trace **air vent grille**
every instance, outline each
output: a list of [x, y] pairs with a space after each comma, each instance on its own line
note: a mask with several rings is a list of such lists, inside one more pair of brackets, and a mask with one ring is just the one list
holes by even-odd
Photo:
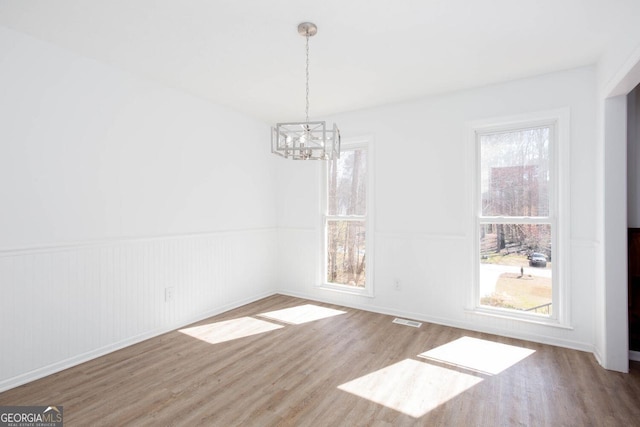
[[409, 326], [417, 328], [420, 328], [422, 324], [421, 322], [399, 318], [394, 318], [393, 323]]

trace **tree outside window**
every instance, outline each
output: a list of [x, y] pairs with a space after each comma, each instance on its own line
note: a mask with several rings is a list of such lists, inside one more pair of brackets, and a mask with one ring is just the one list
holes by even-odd
[[364, 288], [366, 284], [367, 243], [366, 236], [367, 206], [367, 185], [368, 179], [367, 166], [367, 152], [366, 148], [343, 149], [339, 159], [331, 160], [327, 166], [325, 230], [326, 266], [325, 277], [326, 283]]
[[550, 316], [553, 312], [553, 235], [555, 227], [550, 194], [552, 179], [550, 165], [550, 147], [554, 131], [550, 125], [532, 128], [482, 134], [478, 135], [480, 172], [480, 213], [478, 217], [478, 228], [480, 249], [479, 284], [480, 305], [521, 311]]

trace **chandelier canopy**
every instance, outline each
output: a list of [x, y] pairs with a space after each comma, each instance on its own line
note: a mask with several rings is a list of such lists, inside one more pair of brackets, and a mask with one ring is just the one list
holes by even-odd
[[298, 160], [332, 160], [340, 157], [340, 133], [335, 123], [332, 128], [328, 128], [325, 121], [309, 121], [309, 38], [317, 33], [317, 26], [309, 22], [304, 22], [298, 25], [298, 33], [306, 38], [306, 99], [305, 122], [299, 122], [277, 123], [271, 130], [271, 148], [273, 153], [283, 157]]

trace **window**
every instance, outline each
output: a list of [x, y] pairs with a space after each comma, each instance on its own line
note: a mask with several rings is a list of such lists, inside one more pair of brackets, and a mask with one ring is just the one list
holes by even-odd
[[560, 160], [567, 160], [558, 146], [567, 138], [561, 138], [559, 132], [559, 117], [553, 117], [494, 126], [477, 127], [474, 131], [476, 153], [475, 228], [476, 244], [475, 255], [476, 277], [474, 283], [474, 307], [480, 311], [501, 313], [535, 320], [565, 323], [568, 315], [566, 282], [560, 274], [564, 271], [562, 263], [566, 256], [566, 233], [559, 233], [566, 213], [561, 211], [566, 202], [560, 203], [560, 195], [567, 196], [558, 167]]
[[321, 286], [358, 293], [372, 294], [370, 267], [371, 259], [372, 237], [369, 231], [370, 217], [371, 183], [370, 168], [370, 147], [367, 142], [351, 143], [343, 141], [340, 158], [326, 163], [324, 176], [323, 219], [323, 247], [324, 259]]

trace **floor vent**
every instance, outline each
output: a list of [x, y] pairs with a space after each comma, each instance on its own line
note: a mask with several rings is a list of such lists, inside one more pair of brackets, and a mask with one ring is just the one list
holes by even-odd
[[415, 321], [399, 318], [394, 318], [393, 323], [419, 328], [421, 327], [422, 323]]

